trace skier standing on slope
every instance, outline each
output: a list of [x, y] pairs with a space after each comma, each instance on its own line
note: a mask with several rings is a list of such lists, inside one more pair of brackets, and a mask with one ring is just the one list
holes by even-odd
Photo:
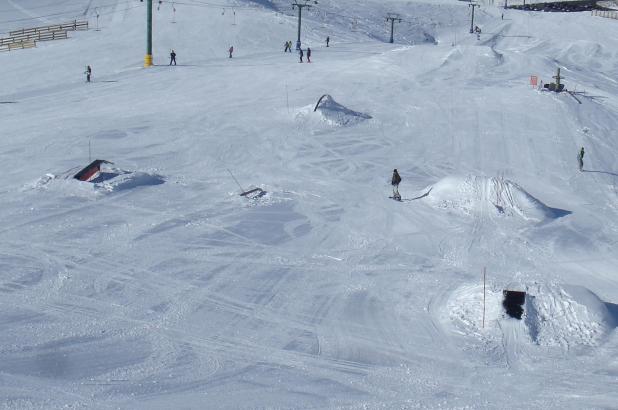
[[232, 58], [232, 55], [234, 50], [233, 46], [230, 46], [229, 51], [228, 49], [229, 54], [229, 58]]
[[331, 37], [327, 36], [326, 41], [326, 47], [329, 47], [330, 38]]
[[308, 46], [307, 51], [307, 63], [311, 63], [310, 59], [311, 57], [311, 50]]
[[170, 55], [170, 61], [169, 65], [171, 66], [173, 62], [173, 65], [176, 65], [176, 54], [172, 48]]
[[584, 147], [581, 147], [581, 149], [578, 155], [579, 170], [582, 171], [583, 169], [583, 163], [584, 153], [585, 155]]
[[304, 62], [303, 61], [303, 59], [304, 53], [302, 49], [299, 50], [300, 63]]
[[85, 75], [86, 73], [86, 82], [91, 82], [91, 75], [92, 71], [91, 66], [87, 65], [86, 69], [84, 73]]
[[289, 47], [288, 45], [288, 50], [291, 54], [292, 52], [292, 41], [290, 41], [292, 40], [288, 41]]
[[398, 186], [402, 180], [397, 170], [398, 169], [394, 169], [391, 183], [393, 187], [393, 198], [397, 200], [401, 200], [401, 197], [398, 190]]
[[287, 40], [285, 43], [284, 53], [285, 53], [289, 50], [287, 49], [290, 49], [290, 44]]

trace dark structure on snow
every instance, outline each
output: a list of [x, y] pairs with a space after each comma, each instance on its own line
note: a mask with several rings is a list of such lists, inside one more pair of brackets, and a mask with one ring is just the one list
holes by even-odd
[[521, 320], [524, 311], [523, 306], [525, 302], [526, 293], [521, 291], [516, 291], [504, 290], [503, 293], [504, 298], [503, 301], [503, 306], [505, 309], [507, 314], [512, 317]]
[[101, 160], [97, 159], [92, 162], [87, 166], [74, 175], [74, 178], [83, 181], [88, 181], [95, 175], [100, 172], [100, 168], [101, 164], [113, 164], [113, 163], [105, 160]]

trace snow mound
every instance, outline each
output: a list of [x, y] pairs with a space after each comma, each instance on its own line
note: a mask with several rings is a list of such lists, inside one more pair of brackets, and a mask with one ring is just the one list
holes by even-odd
[[165, 183], [164, 177], [160, 175], [152, 173], [137, 171], [130, 171], [113, 168], [103, 170], [88, 182], [79, 181], [73, 178], [77, 170], [73, 169], [64, 172], [58, 175], [49, 173], [33, 182], [25, 185], [23, 190], [47, 190], [59, 192], [73, 196], [87, 197], [95, 195], [128, 190], [144, 186], [150, 186], [159, 185]]
[[[593, 41], [579, 40], [568, 45], [558, 53], [557, 60], [571, 65], [577, 67], [585, 67], [600, 70], [604, 69], [606, 65], [603, 63], [606, 61], [611, 61], [613, 53], [601, 44]], [[612, 66], [606, 66], [611, 70]]]
[[[483, 331], [483, 286], [475, 284], [473, 285], [465, 285], [453, 291], [448, 300], [446, 306], [446, 316], [454, 327], [455, 332], [464, 335], [481, 335]], [[487, 288], [485, 296], [485, 329], [498, 329], [497, 321], [502, 317], [502, 293], [500, 289], [492, 288]]]
[[[536, 284], [521, 288], [527, 292], [522, 320], [525, 336], [522, 340], [528, 344], [549, 347], [557, 346], [567, 349], [579, 346], [597, 346], [618, 324], [615, 305], [605, 303], [596, 295], [584, 287], [562, 284]], [[448, 298], [443, 316], [450, 325], [455, 333], [501, 344], [504, 322], [516, 320], [508, 318], [502, 306], [502, 289], [494, 284], [486, 288], [486, 299], [485, 322], [483, 328], [483, 284], [468, 284], [455, 289]]]
[[315, 115], [319, 116], [319, 121], [335, 126], [352, 126], [364, 121], [372, 118], [370, 115], [360, 112], [352, 110], [338, 103], [329, 95], [324, 95], [317, 104], [317, 108], [313, 107], [305, 107], [302, 111], [297, 114], [297, 118], [302, 119], [306, 117], [314, 117]]
[[500, 178], [476, 176], [459, 177], [454, 175], [443, 179], [430, 187], [431, 191], [426, 200], [435, 207], [459, 211], [466, 214], [471, 214], [488, 209], [493, 209], [497, 215], [518, 216], [526, 220], [541, 221], [558, 218], [571, 212], [549, 207], [539, 200], [531, 195], [516, 183]]
[[97, 190], [101, 190], [109, 192], [115, 192], [133, 189], [144, 186], [150, 186], [159, 185], [165, 183], [165, 179], [161, 175], [144, 172], [133, 172], [118, 170], [113, 170], [106, 172], [101, 172], [96, 178], [91, 181], [95, 186]]
[[551, 346], [561, 346], [567, 348], [571, 346], [582, 345], [594, 346], [618, 325], [616, 319], [608, 309], [607, 305], [595, 294], [582, 286], [550, 284], [536, 285], [534, 289], [529, 289], [525, 309], [526, 313], [525, 322], [528, 328], [532, 340], [538, 345]]

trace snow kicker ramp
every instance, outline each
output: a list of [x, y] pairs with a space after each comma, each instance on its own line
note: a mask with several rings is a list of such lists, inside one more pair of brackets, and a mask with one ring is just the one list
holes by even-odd
[[352, 110], [334, 100], [332, 96], [328, 95], [324, 95], [320, 99], [315, 107], [304, 107], [297, 115], [297, 119], [303, 121], [316, 121], [320, 123], [325, 123], [334, 126], [352, 126], [372, 118], [369, 114]]
[[571, 212], [550, 207], [524, 190], [521, 186], [511, 181], [501, 178], [492, 177], [474, 176], [461, 177], [457, 176], [451, 176], [442, 179], [424, 191], [432, 190], [425, 200], [435, 207], [456, 211], [465, 214], [471, 214], [489, 207], [494, 209], [496, 214], [508, 216], [517, 216], [527, 220], [539, 222], [558, 218]]
[[509, 367], [517, 367], [530, 364], [534, 357], [545, 351], [558, 351], [579, 354], [604, 344], [618, 324], [615, 312], [615, 305], [606, 303], [590, 290], [580, 286], [555, 283], [534, 283], [524, 287], [527, 293], [522, 321], [507, 316], [502, 306], [502, 287], [495, 283], [489, 285], [486, 291], [486, 299], [485, 318], [483, 327], [483, 286], [470, 284], [459, 287], [452, 292], [441, 315], [452, 331], [468, 340], [467, 349], [472, 348], [498, 361], [505, 361]]

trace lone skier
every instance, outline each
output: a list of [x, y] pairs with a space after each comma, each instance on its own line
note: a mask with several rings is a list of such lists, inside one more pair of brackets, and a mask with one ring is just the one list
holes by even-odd
[[86, 82], [91, 82], [91, 77], [92, 71], [91, 66], [87, 65], [86, 69], [84, 73], [86, 74]]
[[401, 200], [401, 197], [398, 190], [398, 186], [402, 180], [397, 170], [398, 169], [394, 169], [391, 183], [393, 187], [393, 199], [397, 200]]
[[229, 51], [228, 49], [229, 54], [229, 58], [232, 58], [233, 53], [234, 49], [233, 46], [230, 46]]
[[583, 171], [583, 160], [585, 152], [584, 147], [582, 147], [578, 155], [579, 170], [582, 171]]
[[326, 47], [329, 47], [330, 38], [331, 37], [327, 36], [326, 41]]
[[172, 64], [175, 65], [176, 65], [176, 54], [174, 50], [172, 48], [170, 55], [170, 61], [169, 65], [171, 66]]
[[303, 63], [303, 59], [304, 53], [302, 49], [299, 50], [300, 63]]
[[311, 57], [311, 50], [308, 46], [307, 51], [307, 63], [311, 63], [310, 59]]
[[288, 52], [288, 51], [291, 47], [290, 48], [290, 44], [287, 40], [285, 43], [284, 53]]
[[292, 52], [292, 41], [290, 41], [292, 40], [288, 41], [288, 50], [291, 54]]

